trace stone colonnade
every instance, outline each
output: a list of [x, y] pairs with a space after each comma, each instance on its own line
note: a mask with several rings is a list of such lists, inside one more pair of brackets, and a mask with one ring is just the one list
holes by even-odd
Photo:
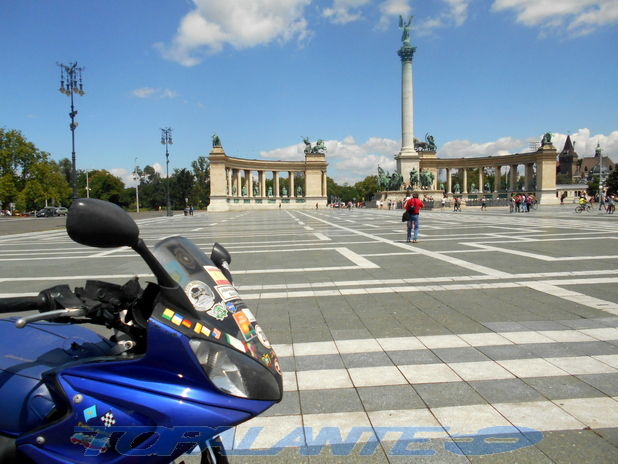
[[[279, 161], [253, 160], [228, 157], [221, 147], [214, 147], [210, 153], [210, 183], [211, 189], [209, 211], [221, 211], [277, 208], [281, 207], [299, 209], [315, 209], [316, 203], [325, 207], [327, 196], [327, 164], [323, 153], [305, 153], [305, 161]], [[303, 172], [305, 180], [305, 192], [299, 192], [294, 184], [294, 175], [298, 172]], [[289, 190], [284, 193], [280, 187], [281, 172], [287, 174]], [[268, 173], [272, 173], [272, 187], [266, 188], [266, 178]], [[257, 172], [257, 181], [254, 183], [253, 172]]]
[[[439, 159], [434, 156], [425, 157], [421, 153], [420, 170], [426, 169], [437, 174], [437, 169], [446, 169], [446, 177], [445, 191], [449, 196], [458, 195], [468, 198], [470, 194], [476, 193], [495, 198], [519, 191], [534, 193], [540, 204], [556, 204], [560, 202], [556, 195], [556, 166], [557, 152], [553, 145], [546, 145], [533, 152], [508, 155], [473, 158], [447, 159]], [[479, 179], [478, 192], [467, 192], [467, 174], [469, 169], [479, 169]], [[485, 189], [484, 168], [494, 168], [496, 174], [493, 189]], [[463, 170], [463, 183], [459, 192], [455, 192], [455, 187], [452, 183], [452, 173], [454, 169]], [[503, 166], [511, 169], [507, 181], [507, 188], [503, 190], [500, 184], [501, 174]], [[520, 165], [524, 165], [524, 184], [523, 189], [518, 189], [517, 180], [517, 172]], [[437, 190], [439, 182], [435, 175], [433, 190]], [[534, 168], [536, 164], [536, 185], [531, 184], [535, 174]]]

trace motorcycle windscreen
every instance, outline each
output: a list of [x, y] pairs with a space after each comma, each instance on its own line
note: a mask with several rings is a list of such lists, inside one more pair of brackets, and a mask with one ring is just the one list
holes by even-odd
[[174, 324], [184, 333], [205, 336], [209, 340], [231, 347], [254, 359], [280, 377], [281, 371], [278, 360], [270, 342], [249, 309], [244, 303], [236, 289], [213, 262], [191, 241], [183, 237], [176, 236], [167, 238], [157, 244], [153, 250], [155, 256], [170, 275], [180, 286], [200, 316], [200, 321], [191, 320], [191, 317], [169, 309], [164, 310], [161, 317]]

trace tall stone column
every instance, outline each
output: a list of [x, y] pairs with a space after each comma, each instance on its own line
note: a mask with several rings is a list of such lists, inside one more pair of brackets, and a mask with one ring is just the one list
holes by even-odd
[[509, 191], [514, 192], [518, 191], [517, 186], [517, 173], [518, 165], [512, 165], [510, 166], [509, 187]]
[[502, 166], [500, 165], [496, 165], [495, 169], [494, 186], [494, 192], [498, 194], [501, 190], [501, 172]]
[[262, 197], [266, 197], [266, 193], [265, 182], [266, 180], [265, 171], [259, 171], [258, 175], [259, 189], [259, 196]]
[[248, 170], [245, 170], [245, 184], [247, 187], [247, 195], [249, 198], [253, 197], [253, 184], [252, 171]]
[[274, 198], [279, 198], [281, 195], [279, 187], [279, 172], [274, 170], [273, 175], [273, 180]]
[[468, 192], [467, 183], [468, 185], [468, 168], [464, 168], [463, 171], [463, 180], [462, 193], [467, 194]]
[[479, 186], [478, 188], [480, 193], [484, 193], [484, 167], [479, 167]]
[[290, 191], [289, 192], [289, 198], [291, 198], [295, 197], [294, 184], [294, 172], [290, 171], [288, 173], [289, 179], [289, 183], [288, 181]]
[[524, 190], [529, 193], [532, 188], [532, 184], [534, 173], [534, 163], [527, 163], [525, 166], [525, 170], [524, 174], [525, 178]]
[[235, 172], [236, 193], [237, 198], [242, 196], [242, 194], [241, 169], [236, 169]]
[[413, 88], [412, 69], [412, 62], [416, 47], [410, 47], [408, 38], [407, 44], [404, 40], [404, 45], [398, 50], [398, 54], [401, 60], [402, 66], [402, 93], [401, 98], [402, 110], [402, 147], [399, 153], [395, 158], [397, 162], [397, 170], [401, 176], [407, 177], [408, 173], [415, 168], [420, 174], [419, 161], [419, 156], [414, 147]]

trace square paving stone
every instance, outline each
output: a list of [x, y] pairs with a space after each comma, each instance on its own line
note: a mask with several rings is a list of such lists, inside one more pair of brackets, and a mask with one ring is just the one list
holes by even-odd
[[583, 381], [607, 395], [614, 397], [618, 396], [618, 373], [607, 373], [605, 374], [587, 374], [579, 375], [576, 377]]
[[535, 354], [539, 357], [543, 358], [554, 357], [567, 357], [580, 356], [581, 354], [573, 349], [567, 345], [563, 343], [533, 343], [531, 344], [526, 344], [525, 348]]
[[359, 397], [355, 389], [351, 388], [309, 391], [300, 391], [300, 403], [303, 414], [320, 414], [346, 412], [364, 411], [363, 406]]
[[432, 352], [439, 357], [442, 361], [446, 363], [468, 362], [491, 361], [488, 357], [475, 348], [471, 347], [460, 347], [456, 348], [441, 348], [433, 349]]
[[509, 345], [497, 345], [495, 346], [481, 346], [477, 347], [478, 350], [493, 360], [497, 361], [511, 359], [526, 359], [537, 358], [538, 356], [525, 348], [525, 346]]
[[478, 392], [487, 402], [492, 403], [523, 402], [528, 401], [536, 401], [545, 399], [540, 393], [528, 385], [522, 379], [502, 379], [498, 380], [492, 380], [472, 381], [467, 383]]
[[454, 406], [470, 405], [475, 404], [486, 404], [487, 402], [470, 386], [466, 383], [462, 382], [449, 382], [445, 383], [421, 384], [414, 385], [414, 389], [429, 408], [436, 408]]
[[366, 411], [378, 411], [389, 410], [410, 409], [425, 408], [424, 403], [411, 385], [389, 385], [391, 386], [369, 387], [361, 387], [357, 389], [358, 393], [364, 405]]
[[281, 402], [273, 406], [266, 411], [262, 414], [264, 417], [271, 416], [284, 416], [297, 415], [301, 413], [300, 408], [300, 404], [298, 391], [284, 391], [283, 398]]
[[296, 356], [295, 359], [296, 371], [318, 370], [327, 369], [341, 369], [345, 367], [340, 355], [338, 354], [332, 354], [330, 355], [300, 356]]
[[368, 353], [345, 353], [341, 355], [346, 368], [358, 368], [369, 367], [388, 366], [392, 366], [393, 363], [387, 354], [383, 352], [370, 352]]
[[570, 328], [555, 321], [523, 321], [519, 324], [521, 324], [527, 327], [532, 330], [538, 331], [559, 330], [564, 330]]
[[429, 350], [407, 350], [403, 351], [389, 351], [387, 354], [395, 365], [405, 365], [428, 364], [440, 363], [441, 361], [438, 357]]
[[605, 395], [597, 389], [585, 382], [572, 376], [562, 376], [558, 377], [541, 377], [529, 378], [523, 379], [526, 383], [550, 400], [556, 400], [570, 398], [581, 398], [604, 397]]
[[594, 341], [590, 342], [579, 342], [565, 343], [566, 346], [581, 355], [591, 356], [613, 354], [618, 354], [618, 346], [604, 341]]

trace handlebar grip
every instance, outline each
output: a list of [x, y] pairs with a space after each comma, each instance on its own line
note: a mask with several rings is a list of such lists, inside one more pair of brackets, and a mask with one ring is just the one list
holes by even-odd
[[[0, 314], [35, 310], [44, 311], [51, 309], [50, 300], [44, 292], [42, 292], [38, 295], [33, 297], [20, 297], [0, 298]], [[51, 300], [52, 304], [53, 300]]]

